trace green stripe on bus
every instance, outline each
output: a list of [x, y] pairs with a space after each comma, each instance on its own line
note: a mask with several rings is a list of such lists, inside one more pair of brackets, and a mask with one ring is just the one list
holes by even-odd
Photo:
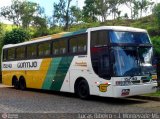
[[45, 80], [43, 84], [42, 89], [50, 89], [51, 86], [54, 78], [56, 74], [59, 64], [62, 58], [53, 58], [51, 62], [50, 67], [49, 66], [48, 70]]
[[50, 88], [51, 90], [60, 91], [61, 88], [67, 73], [73, 59], [73, 57], [64, 57], [62, 58], [57, 70], [56, 74], [53, 79], [54, 81], [53, 80], [52, 84]]
[[74, 35], [83, 34], [81, 33], [86, 33], [87, 29], [83, 29], [75, 32], [72, 32], [62, 35], [62, 37], [66, 37]]

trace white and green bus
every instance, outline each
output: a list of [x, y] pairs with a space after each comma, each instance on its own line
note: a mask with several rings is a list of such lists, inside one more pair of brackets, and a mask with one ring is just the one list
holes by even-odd
[[2, 80], [3, 84], [8, 85], [13, 85], [15, 88], [24, 90], [26, 88], [31, 88], [49, 90], [68, 92], [75, 93], [81, 98], [86, 98], [90, 95], [94, 95], [108, 97], [123, 97], [142, 94], [154, 92], [156, 91], [157, 84], [157, 80], [156, 71], [152, 64], [153, 54], [153, 48], [150, 40], [146, 30], [136, 28], [117, 26], [103, 26], [99, 27], [91, 28], [75, 32], [63, 33], [37, 38], [23, 43], [6, 45], [3, 47], [2, 60]]

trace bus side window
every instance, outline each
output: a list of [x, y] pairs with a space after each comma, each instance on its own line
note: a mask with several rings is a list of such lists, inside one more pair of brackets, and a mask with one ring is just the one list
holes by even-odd
[[27, 58], [35, 58], [37, 55], [37, 44], [34, 44], [27, 46]]
[[21, 59], [25, 58], [25, 46], [21, 46], [23, 47], [18, 47], [16, 50], [16, 59]]
[[108, 42], [107, 31], [93, 31], [95, 32], [91, 32], [91, 56], [92, 66], [94, 71], [99, 77], [107, 79], [110, 79], [110, 66], [109, 49], [107, 45]]
[[62, 54], [66, 54], [67, 52], [67, 39], [62, 39], [64, 40], [60, 40], [59, 43], [59, 53]]
[[70, 46], [69, 49], [70, 53], [77, 53], [78, 52], [77, 45], [77, 37], [74, 37], [69, 40], [70, 45], [68, 46]]
[[45, 56], [43, 57], [48, 56], [50, 55], [50, 42], [44, 42], [40, 44], [39, 43], [38, 50], [38, 56], [42, 57]]
[[14, 60], [15, 58], [15, 48], [12, 48], [8, 49], [8, 60]]
[[81, 52], [86, 52], [87, 50], [87, 35], [86, 34], [78, 36], [78, 50], [79, 54]]
[[53, 55], [58, 55], [59, 53], [59, 41], [55, 41], [54, 43], [53, 41], [52, 48], [53, 52], [52, 50]]
[[7, 50], [5, 50], [7, 49], [3, 50], [3, 60], [6, 61], [7, 59]]
[[102, 31], [92, 31], [91, 34], [91, 47], [97, 47], [102, 46], [106, 46], [108, 42], [108, 34], [106, 30]]
[[69, 46], [71, 47], [69, 49], [70, 53], [82, 53], [87, 51], [87, 34], [82, 34], [84, 35], [79, 35], [70, 39], [69, 43], [71, 44]]

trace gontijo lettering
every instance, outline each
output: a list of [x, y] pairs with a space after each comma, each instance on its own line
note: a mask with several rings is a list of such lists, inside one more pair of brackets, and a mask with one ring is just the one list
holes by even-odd
[[37, 62], [35, 61], [31, 62], [20, 62], [17, 64], [17, 68], [36, 68], [37, 66]]

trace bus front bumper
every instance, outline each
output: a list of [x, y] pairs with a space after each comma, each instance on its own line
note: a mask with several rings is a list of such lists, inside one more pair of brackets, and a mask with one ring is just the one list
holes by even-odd
[[151, 83], [149, 84], [134, 85], [126, 86], [113, 86], [113, 97], [125, 97], [137, 95], [143, 94], [152, 93], [157, 91], [157, 85], [159, 84], [155, 83]]

